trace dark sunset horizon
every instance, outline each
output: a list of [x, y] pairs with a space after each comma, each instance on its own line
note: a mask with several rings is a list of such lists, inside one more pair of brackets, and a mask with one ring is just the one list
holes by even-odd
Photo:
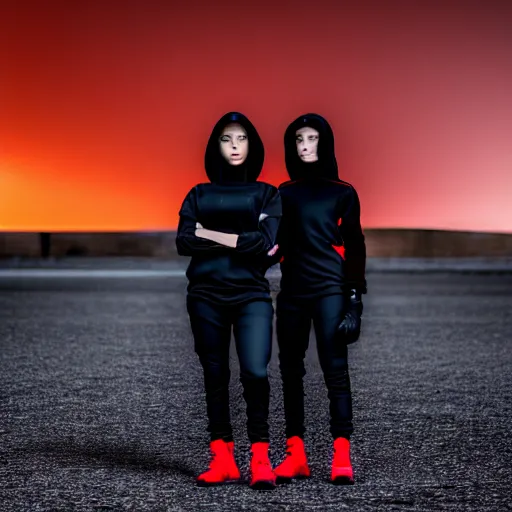
[[509, 29], [512, 7], [504, 2], [385, 2], [336, 2], [321, 0], [312, 4], [301, 0], [287, 6], [277, 2], [241, 3], [192, 1], [172, 7], [170, 2], [130, 0], [120, 3], [111, 0], [78, 3], [53, 0], [43, 3], [28, 1], [17, 5], [13, 2], [1, 8], [0, 34], [0, 231], [160, 231], [176, 229], [180, 204], [190, 187], [206, 180], [202, 159], [210, 131], [224, 113], [235, 110], [249, 116], [265, 143], [266, 157], [261, 180], [277, 185], [288, 179], [284, 165], [283, 135], [288, 124], [302, 113], [316, 112], [327, 118], [334, 130], [340, 178], [353, 184], [361, 199], [363, 228], [409, 228], [512, 233], [512, 33]]

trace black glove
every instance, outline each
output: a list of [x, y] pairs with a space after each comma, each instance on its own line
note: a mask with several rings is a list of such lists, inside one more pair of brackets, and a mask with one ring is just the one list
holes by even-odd
[[347, 344], [355, 343], [359, 338], [361, 330], [361, 318], [363, 310], [363, 305], [360, 292], [354, 289], [353, 289], [347, 298], [349, 304], [344, 317], [337, 330], [340, 340]]

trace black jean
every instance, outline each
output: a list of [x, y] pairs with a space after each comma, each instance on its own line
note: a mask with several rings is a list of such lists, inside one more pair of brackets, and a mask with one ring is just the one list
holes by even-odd
[[238, 305], [219, 305], [188, 297], [187, 304], [195, 345], [195, 350], [203, 367], [208, 419], [209, 423], [208, 428], [212, 440], [222, 439], [228, 442], [233, 440], [229, 406], [229, 383], [230, 379], [229, 352], [232, 327], [240, 366], [240, 379], [244, 390], [243, 395], [247, 405], [247, 424], [248, 436], [251, 443], [269, 441], [269, 431], [268, 422], [270, 389], [267, 372], [267, 367], [271, 357], [273, 308], [272, 303], [260, 300]]
[[352, 401], [346, 344], [336, 338], [336, 330], [344, 315], [345, 300], [342, 294], [304, 300], [289, 298], [280, 293], [277, 298], [276, 321], [281, 377], [282, 377], [287, 437], [298, 436], [302, 438], [305, 432], [304, 419], [304, 395], [303, 378], [306, 373], [304, 363], [305, 354], [308, 348], [312, 321], [316, 337], [319, 361], [322, 368], [330, 402], [330, 431], [334, 439], [341, 437], [348, 439], [353, 431], [352, 416]]

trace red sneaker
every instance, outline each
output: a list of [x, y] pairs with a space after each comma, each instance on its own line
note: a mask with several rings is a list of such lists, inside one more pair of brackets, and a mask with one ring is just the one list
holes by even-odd
[[210, 442], [210, 448], [212, 456], [208, 470], [201, 474], [197, 479], [197, 486], [214, 486], [236, 481], [240, 479], [240, 472], [236, 464], [234, 456], [234, 442], [226, 442], [220, 439]]
[[276, 488], [276, 477], [272, 469], [268, 455], [269, 443], [263, 442], [252, 443], [251, 449], [252, 455], [250, 466], [250, 473], [251, 477], [250, 486], [252, 489], [263, 490], [270, 490]]
[[286, 445], [286, 456], [282, 463], [277, 466], [274, 471], [277, 478], [276, 480], [278, 484], [291, 482], [293, 479], [308, 478], [310, 474], [303, 440], [299, 436], [295, 436], [288, 439]]
[[353, 485], [354, 481], [353, 470], [350, 459], [350, 441], [344, 438], [338, 438], [334, 440], [334, 454], [332, 464], [332, 468], [331, 479], [334, 484], [343, 485]]

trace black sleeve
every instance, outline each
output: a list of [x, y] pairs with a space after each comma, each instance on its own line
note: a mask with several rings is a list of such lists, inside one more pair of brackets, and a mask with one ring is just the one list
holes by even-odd
[[271, 256], [267, 256], [266, 263], [267, 269], [281, 262], [283, 258], [283, 252], [285, 245], [284, 235], [286, 231], [285, 226], [285, 220], [286, 219], [282, 218], [278, 228], [276, 239], [276, 244], [279, 246], [275, 254]]
[[367, 285], [365, 277], [366, 263], [366, 249], [365, 240], [360, 221], [360, 203], [357, 193], [353, 187], [350, 187], [350, 192], [342, 198], [340, 215], [342, 220], [340, 227], [340, 233], [344, 242], [345, 252], [345, 261], [344, 270], [348, 285], [351, 289], [355, 289], [362, 293], [367, 293]]
[[186, 256], [192, 256], [214, 251], [218, 252], [220, 251], [233, 250], [223, 245], [213, 241], [197, 237], [195, 234], [197, 218], [197, 209], [196, 188], [194, 187], [188, 194], [183, 202], [182, 206], [179, 213], [180, 218], [176, 240], [177, 251], [179, 255]]
[[265, 256], [268, 252], [276, 243], [277, 233], [282, 213], [282, 208], [280, 195], [276, 187], [269, 187], [264, 200], [261, 213], [267, 216], [259, 222], [259, 229], [255, 231], [241, 233], [238, 238], [236, 249], [237, 252], [244, 254], [256, 256]]

